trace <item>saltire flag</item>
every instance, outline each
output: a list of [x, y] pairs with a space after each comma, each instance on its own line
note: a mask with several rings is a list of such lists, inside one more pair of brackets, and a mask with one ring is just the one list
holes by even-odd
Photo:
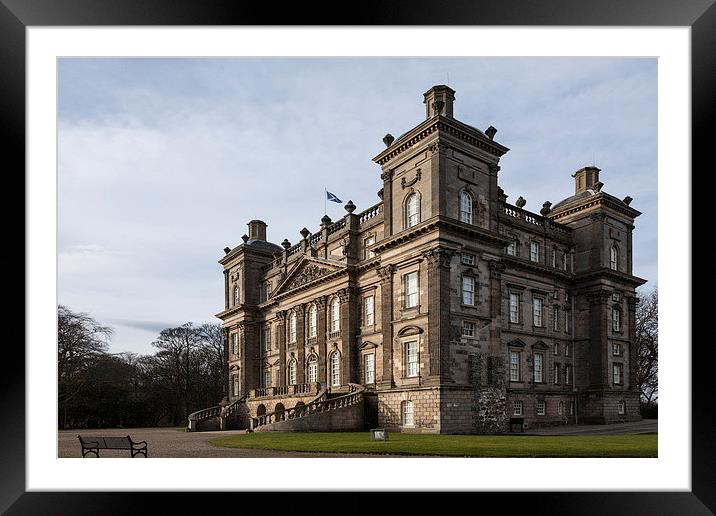
[[342, 203], [342, 199], [341, 201], [337, 196], [326, 190], [326, 197], [328, 201], [330, 201], [338, 203]]

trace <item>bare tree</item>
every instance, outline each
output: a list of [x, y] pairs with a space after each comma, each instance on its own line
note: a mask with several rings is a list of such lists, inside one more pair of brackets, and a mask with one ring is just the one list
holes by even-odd
[[658, 291], [656, 287], [648, 295], [639, 295], [639, 303], [636, 310], [636, 330], [635, 341], [637, 356], [637, 381], [641, 394], [642, 401], [646, 404], [655, 404], [658, 400]]
[[67, 425], [67, 412], [68, 404], [74, 401], [82, 389], [85, 381], [85, 373], [99, 357], [105, 354], [108, 347], [108, 341], [113, 332], [111, 328], [100, 324], [86, 313], [76, 313], [62, 305], [58, 305], [58, 402], [60, 413], [63, 419], [63, 425]]

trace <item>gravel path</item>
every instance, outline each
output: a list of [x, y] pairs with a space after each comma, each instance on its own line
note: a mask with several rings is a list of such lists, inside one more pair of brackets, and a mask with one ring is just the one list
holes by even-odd
[[[175, 428], [136, 428], [128, 429], [66, 430], [58, 431], [58, 457], [62, 458], [73, 457], [82, 457], [78, 435], [87, 436], [124, 436], [129, 435], [133, 441], [147, 441], [149, 458], [195, 458], [240, 457], [254, 458], [275, 457], [371, 457], [366, 454], [346, 454], [294, 452], [215, 447], [208, 443], [209, 439], [229, 435], [241, 434], [246, 432], [235, 430], [231, 431], [185, 432]], [[100, 450], [100, 457], [130, 457], [130, 452], [126, 450]], [[385, 456], [376, 455], [372, 457], [385, 458]], [[90, 454], [87, 458], [94, 458], [94, 454]]]

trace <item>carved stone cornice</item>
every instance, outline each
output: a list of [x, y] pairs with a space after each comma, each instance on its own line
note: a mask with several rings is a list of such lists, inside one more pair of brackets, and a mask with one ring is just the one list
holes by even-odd
[[426, 260], [429, 267], [437, 267], [450, 268], [452, 258], [455, 254], [456, 250], [441, 247], [437, 247], [423, 252], [422, 255]]
[[386, 282], [390, 282], [396, 270], [396, 266], [391, 264], [387, 264], [387, 265], [379, 267], [376, 270], [381, 282], [385, 283]]
[[490, 173], [494, 175], [498, 173], [500, 171], [501, 167], [495, 163], [488, 163], [488, 169]]
[[295, 312], [297, 316], [303, 316], [305, 309], [304, 304], [298, 304], [293, 307], [294, 314]]
[[276, 312], [276, 319], [277, 319], [279, 323], [284, 323], [287, 316], [287, 311], [285, 310], [280, 310]]
[[383, 182], [388, 182], [392, 180], [394, 174], [394, 170], [387, 170], [383, 172], [382, 172], [380, 177]]
[[314, 299], [314, 303], [319, 311], [325, 309], [327, 302], [327, 297], [329, 296], [323, 295]]
[[612, 291], [605, 289], [600, 289], [591, 291], [585, 293], [588, 301], [591, 305], [601, 305], [609, 303], [611, 299]]
[[439, 131], [488, 153], [498, 156], [504, 155], [509, 149], [489, 138], [482, 132], [453, 118], [442, 116], [437, 116], [423, 122], [411, 130], [385, 150], [372, 159], [375, 163], [382, 165]]
[[603, 212], [598, 212], [590, 215], [590, 220], [594, 222], [599, 222], [603, 221], [607, 218], [607, 214]]
[[416, 183], [421, 179], [421, 169], [417, 169], [415, 177], [411, 180], [407, 181], [404, 176], [401, 180], [401, 185], [402, 189], [412, 186]]
[[345, 287], [339, 290], [338, 289], [337, 294], [341, 302], [342, 303], [347, 301], [351, 298], [355, 297], [358, 291], [357, 287]]
[[490, 260], [488, 263], [488, 267], [490, 271], [491, 278], [497, 279], [501, 279], [501, 274], [505, 271], [506, 267], [505, 263], [501, 261], [495, 260]]

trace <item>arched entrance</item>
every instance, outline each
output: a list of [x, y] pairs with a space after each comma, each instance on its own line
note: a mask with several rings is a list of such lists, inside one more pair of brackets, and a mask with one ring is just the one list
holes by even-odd
[[281, 403], [277, 403], [275, 407], [276, 416], [276, 420], [279, 421], [283, 421], [285, 418], [285, 408], [283, 404]]

